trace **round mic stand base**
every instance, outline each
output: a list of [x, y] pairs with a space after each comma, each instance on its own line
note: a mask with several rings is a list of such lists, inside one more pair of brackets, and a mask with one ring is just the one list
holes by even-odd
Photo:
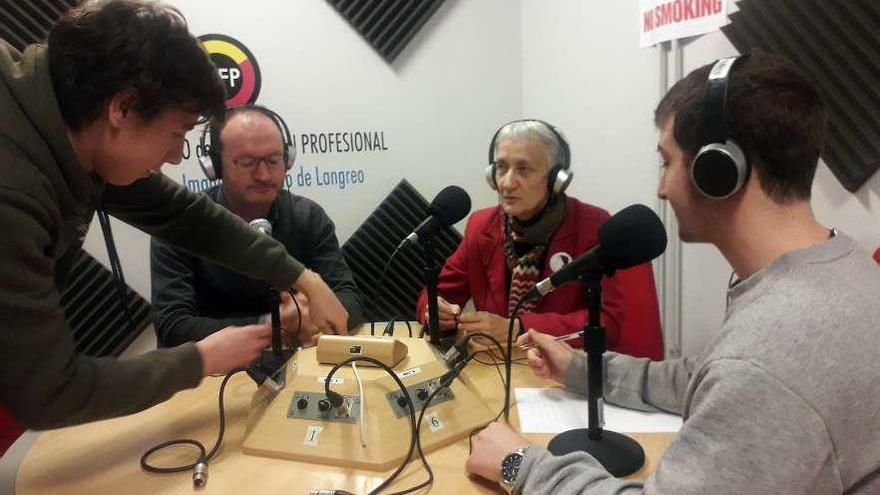
[[583, 334], [585, 350], [587, 354], [587, 376], [588, 428], [568, 431], [555, 436], [548, 446], [548, 450], [555, 455], [564, 455], [572, 452], [583, 451], [591, 455], [611, 474], [616, 477], [626, 476], [637, 471], [643, 466], [645, 458], [643, 448], [632, 439], [619, 433], [603, 430], [602, 411], [604, 406], [603, 393], [603, 355], [606, 349], [605, 330], [601, 323], [601, 273], [590, 272], [582, 277], [588, 314], [588, 322]]
[[577, 429], [561, 433], [552, 439], [548, 446], [548, 450], [555, 455], [564, 455], [569, 453], [582, 451], [586, 452], [596, 459], [609, 473], [616, 477], [622, 477], [636, 472], [644, 465], [645, 457], [644, 450], [636, 441], [624, 435], [611, 431], [603, 430], [599, 439], [593, 439], [589, 437], [588, 429]]

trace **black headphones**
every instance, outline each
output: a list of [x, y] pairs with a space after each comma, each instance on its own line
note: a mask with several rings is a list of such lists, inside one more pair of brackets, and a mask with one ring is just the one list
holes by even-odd
[[692, 161], [690, 173], [692, 182], [697, 190], [707, 197], [714, 199], [725, 199], [736, 193], [749, 178], [750, 168], [743, 150], [737, 143], [728, 137], [728, 130], [725, 124], [726, 104], [730, 73], [736, 63], [748, 56], [719, 59], [713, 66], [708, 76], [703, 121], [704, 142]]
[[569, 144], [560, 131], [550, 124], [542, 120], [536, 119], [522, 119], [509, 122], [500, 127], [493, 136], [490, 144], [488, 156], [489, 164], [484, 170], [484, 175], [487, 182], [493, 190], [497, 190], [495, 151], [497, 138], [502, 130], [511, 124], [523, 122], [533, 122], [541, 124], [551, 132], [555, 137], [558, 143], [561, 153], [560, 161], [552, 166], [548, 175], [548, 188], [552, 194], [561, 194], [570, 185], [574, 173], [570, 171], [570, 151]]
[[[210, 180], [217, 180], [223, 178], [221, 151], [219, 135], [219, 131], [214, 124], [208, 123], [204, 127], [200, 137], [200, 144], [205, 156], [197, 154], [198, 161], [206, 177]], [[257, 105], [241, 105], [226, 109], [224, 118], [228, 119], [235, 114], [247, 111], [254, 111], [269, 117], [278, 128], [283, 140], [283, 157], [286, 170], [291, 170], [297, 154], [297, 150], [293, 141], [288, 127], [284, 120], [275, 112], [265, 107]]]

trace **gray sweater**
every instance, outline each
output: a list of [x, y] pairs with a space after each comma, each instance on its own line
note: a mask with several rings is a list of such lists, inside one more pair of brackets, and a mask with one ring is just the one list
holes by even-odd
[[[730, 302], [723, 326], [701, 357], [652, 362], [609, 352], [605, 357], [605, 389], [607, 402], [643, 410], [661, 410], [683, 415], [684, 424], [678, 436], [671, 442], [657, 469], [644, 483], [613, 478], [590, 455], [579, 453], [556, 457], [539, 447], [528, 449], [516, 485], [522, 492], [560, 495], [580, 493], [757, 494], [880, 494], [880, 364], [880, 269], [848, 236], [839, 235], [823, 244], [783, 255], [730, 290]], [[567, 388], [583, 391], [586, 377], [586, 360], [579, 354], [567, 372]]]

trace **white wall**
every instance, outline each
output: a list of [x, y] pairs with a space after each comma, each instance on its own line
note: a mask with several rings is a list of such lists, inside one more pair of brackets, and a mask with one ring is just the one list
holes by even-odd
[[651, 112], [659, 94], [658, 72], [659, 58], [652, 50], [639, 50], [637, 40], [638, 2], [587, 2], [575, 0], [523, 0], [523, 54], [523, 115], [546, 119], [563, 131], [571, 146], [574, 177], [569, 193], [613, 212], [635, 202], [653, 206], [656, 201], [656, 180], [659, 168], [654, 149], [655, 135]]
[[[257, 59], [263, 75], [259, 102], [277, 110], [292, 127], [294, 134], [362, 130], [384, 131], [387, 152], [312, 155], [301, 152], [292, 174], [302, 165], [306, 170], [363, 169], [367, 182], [345, 188], [329, 187], [292, 188], [293, 192], [319, 201], [335, 221], [340, 242], [344, 242], [395, 185], [405, 177], [429, 200], [446, 185], [459, 184], [469, 191], [475, 208], [491, 204], [495, 197], [481, 179], [489, 140], [497, 124], [521, 114], [520, 5], [509, 0], [447, 0], [393, 63], [389, 66], [327, 2], [312, 0], [261, 0], [258, 8], [238, 1], [212, 0], [208, 9], [204, 0], [177, 0], [168, 2], [182, 9], [194, 34], [223, 33], [244, 42]], [[113, 223], [127, 281], [144, 296], [150, 297], [148, 237], [118, 221]], [[178, 167], [166, 166], [162, 171], [177, 180], [203, 177], [194, 156]], [[87, 238], [86, 249], [100, 259], [107, 261], [99, 226], [96, 221]], [[188, 138], [193, 146], [199, 141], [195, 131]]]

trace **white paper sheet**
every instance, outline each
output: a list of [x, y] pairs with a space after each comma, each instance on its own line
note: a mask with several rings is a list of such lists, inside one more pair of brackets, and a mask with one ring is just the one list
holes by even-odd
[[[515, 388], [516, 404], [520, 419], [521, 433], [558, 433], [588, 426], [588, 408], [586, 398], [558, 388]], [[644, 432], [677, 432], [681, 429], [682, 419], [678, 416], [665, 413], [648, 413], [626, 409], [611, 405], [604, 404], [604, 429], [621, 433]]]

